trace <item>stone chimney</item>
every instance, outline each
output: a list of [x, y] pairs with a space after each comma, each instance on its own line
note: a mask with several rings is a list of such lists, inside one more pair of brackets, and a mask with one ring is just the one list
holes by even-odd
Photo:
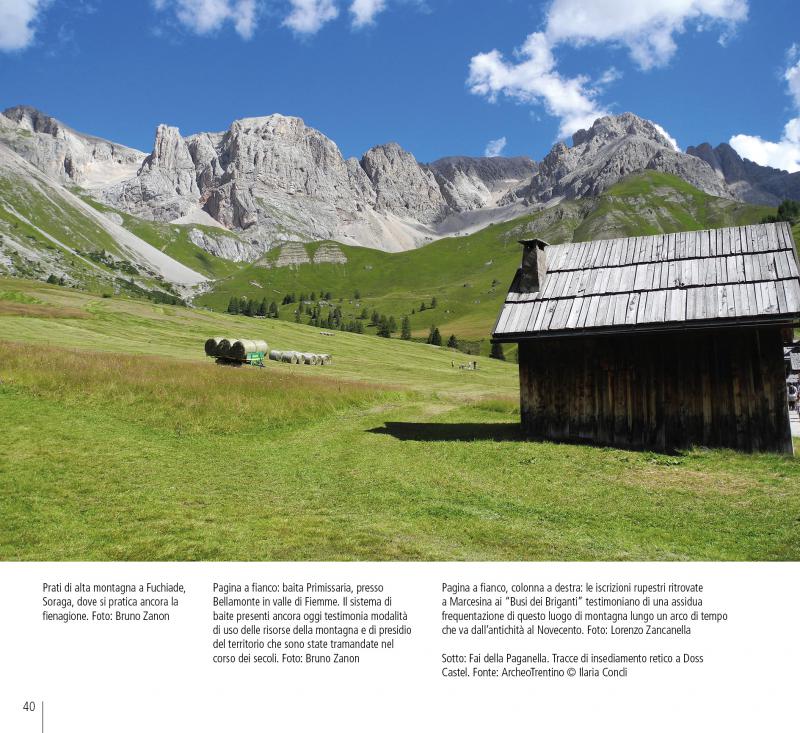
[[541, 290], [547, 271], [547, 260], [546, 249], [548, 243], [540, 239], [520, 240], [524, 248], [521, 268], [520, 291], [526, 293], [534, 293]]

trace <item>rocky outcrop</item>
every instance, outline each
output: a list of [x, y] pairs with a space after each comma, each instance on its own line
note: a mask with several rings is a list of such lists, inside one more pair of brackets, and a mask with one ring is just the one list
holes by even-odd
[[760, 165], [742, 157], [728, 143], [723, 143], [714, 148], [707, 142], [697, 146], [690, 146], [685, 152], [706, 162], [728, 186], [738, 199], [757, 204], [776, 205], [785, 199], [800, 199], [800, 172], [795, 173]]
[[375, 192], [375, 209], [380, 212], [390, 212], [400, 217], [412, 219], [425, 224], [433, 224], [442, 220], [448, 214], [448, 206], [432, 172], [421, 167], [412, 155], [395, 143], [390, 143], [371, 148], [361, 159], [361, 166], [369, 179]]
[[196, 228], [190, 230], [189, 235], [190, 242], [216, 256], [236, 262], [250, 261], [258, 257], [262, 249], [238, 238], [233, 236], [213, 235]]
[[347, 257], [338, 245], [330, 243], [324, 243], [319, 246], [314, 255], [312, 260], [314, 264], [346, 264], [348, 261]]
[[95, 137], [76, 132], [56, 119], [28, 106], [18, 106], [4, 110], [3, 117], [6, 122], [0, 129], [0, 140], [35, 167], [56, 181], [76, 184], [86, 188], [93, 188], [128, 178], [135, 174], [145, 156], [143, 152]]
[[527, 203], [543, 203], [555, 197], [578, 198], [598, 195], [627, 175], [646, 170], [655, 170], [676, 175], [699, 189], [715, 196], [733, 197], [726, 185], [704, 161], [677, 151], [656, 125], [631, 113], [625, 113], [618, 116], [609, 116], [598, 119], [589, 130], [580, 130], [574, 134], [571, 148], [559, 141], [548, 153], [528, 186], [519, 189], [505, 198], [506, 202], [521, 199]]
[[503, 196], [523, 183], [529, 181], [537, 169], [537, 165], [528, 157], [477, 157], [455, 156], [437, 160], [427, 166], [435, 175], [447, 203], [455, 211], [468, 211], [495, 206]]
[[[590, 129], [577, 131], [570, 146], [558, 142], [539, 165], [527, 158], [488, 158], [450, 157], [423, 165], [395, 142], [373, 147], [359, 159], [345, 159], [334, 142], [296, 117], [274, 115], [236, 120], [226, 131], [182, 136], [177, 128], [160, 124], [150, 155], [72, 131], [57, 120], [30, 108], [11, 108], [1, 117], [0, 139], [52, 178], [94, 189], [93, 195], [108, 205], [144, 218], [226, 228], [231, 236], [209, 235], [207, 229], [193, 229], [191, 241], [209, 252], [232, 260], [261, 261], [268, 250], [285, 244], [332, 240], [392, 251], [415, 248], [447, 234], [463, 234], [495, 222], [507, 220], [555, 199], [596, 196], [628, 174], [651, 169], [672, 173], [712, 195], [755, 199], [752, 163], [731, 157], [730, 151], [699, 148], [693, 156], [677, 152], [658, 126], [629, 113], [598, 119]], [[759, 179], [757, 196], [772, 196], [772, 189]], [[770, 181], [784, 173], [755, 171]]]
[[[535, 166], [529, 159], [477, 158], [450, 159], [427, 166], [419, 164], [413, 155], [394, 143], [373, 147], [360, 159], [344, 159], [336, 145], [319, 131], [306, 126], [300, 118], [275, 115], [237, 120], [225, 133], [203, 133], [182, 138], [176, 128], [159, 126], [153, 151], [144, 161], [136, 176], [100, 192], [105, 203], [138, 215], [169, 222], [199, 208], [224, 227], [242, 234], [248, 244], [236, 244], [236, 258], [258, 259], [266, 251], [287, 241], [304, 242], [329, 239], [389, 250], [408, 249], [434, 239], [439, 225], [455, 213], [496, 206], [496, 199], [512, 185], [518, 185]], [[209, 250], [217, 254], [222, 249], [212, 244]]]
[[195, 165], [186, 142], [181, 136], [178, 128], [160, 125], [157, 130], [153, 152], [144, 159], [135, 177], [103, 190], [102, 197], [107, 203], [141, 217], [165, 221], [171, 221], [187, 214], [200, 198], [200, 191], [196, 181]]
[[310, 264], [310, 260], [304, 245], [297, 243], [290, 243], [285, 245], [281, 248], [279, 256], [275, 263], [275, 267], [291, 267], [303, 264]]

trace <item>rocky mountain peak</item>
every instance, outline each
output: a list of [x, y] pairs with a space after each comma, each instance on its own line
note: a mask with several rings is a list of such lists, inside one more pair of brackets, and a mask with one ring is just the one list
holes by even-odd
[[64, 135], [64, 127], [59, 121], [35, 108], [27, 105], [18, 105], [7, 109], [3, 111], [3, 115], [17, 124], [19, 128], [31, 132], [46, 134], [53, 136]]
[[23, 105], [6, 109], [2, 116], [10, 125], [3, 124], [0, 140], [26, 160], [47, 175], [58, 181], [78, 184], [87, 188], [93, 188], [129, 177], [135, 173], [144, 157], [142, 152], [95, 137], [77, 132], [60, 121], [32, 107]]
[[732, 197], [732, 193], [711, 167], [699, 158], [676, 151], [672, 143], [656, 125], [631, 113], [599, 118], [589, 129], [576, 131], [570, 148], [562, 142], [556, 143], [545, 158], [529, 185], [512, 193], [503, 199], [504, 203], [520, 199], [526, 203], [543, 203], [555, 197], [578, 198], [598, 195], [627, 175], [647, 170], [656, 170], [676, 175], [696, 187], [715, 196]]
[[394, 142], [372, 147], [361, 159], [361, 165], [373, 185], [376, 195], [376, 208], [380, 211], [391, 213], [403, 218], [416, 220], [425, 224], [431, 224], [441, 220], [447, 214], [447, 205], [433, 173], [419, 165], [414, 156]]
[[686, 153], [705, 161], [728, 186], [738, 199], [752, 203], [776, 206], [785, 198], [800, 199], [800, 173], [789, 173], [783, 170], [761, 165], [740, 156], [732, 146], [727, 143], [722, 143], [715, 147], [706, 142], [696, 146], [688, 146]]
[[594, 143], [598, 147], [628, 136], [634, 136], [651, 141], [662, 146], [672, 148], [672, 143], [655, 124], [630, 112], [626, 112], [616, 116], [605, 116], [597, 119], [589, 129], [581, 129], [573, 135], [573, 147]]
[[160, 124], [157, 129], [153, 151], [144, 160], [142, 168], [150, 170], [159, 168], [169, 171], [194, 170], [194, 164], [186, 142], [180, 133], [179, 128]]

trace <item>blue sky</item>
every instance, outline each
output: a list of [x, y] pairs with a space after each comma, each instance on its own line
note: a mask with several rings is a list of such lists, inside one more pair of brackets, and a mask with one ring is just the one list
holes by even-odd
[[276, 112], [299, 116], [334, 140], [346, 156], [362, 154], [368, 147], [394, 139], [424, 162], [449, 154], [481, 155], [493, 139], [504, 154], [542, 158], [558, 138], [598, 113], [632, 111], [660, 123], [681, 145], [736, 140], [736, 147], [759, 161], [800, 170], [800, 4], [795, 0], [604, 0], [557, 0], [545, 3], [507, 0], [129, 0], [0, 0], [0, 105], [32, 104], [78, 129], [150, 151], [157, 123], [177, 125], [183, 133], [226, 129], [233, 119]]

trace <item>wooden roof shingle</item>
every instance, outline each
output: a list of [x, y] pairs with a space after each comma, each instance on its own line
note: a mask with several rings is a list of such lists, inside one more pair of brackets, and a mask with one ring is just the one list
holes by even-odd
[[547, 271], [537, 292], [525, 292], [521, 285], [522, 269], [518, 270], [496, 324], [493, 337], [498, 340], [584, 333], [588, 331], [653, 330], [768, 322], [795, 323], [800, 321], [800, 267], [789, 223], [778, 223], [544, 246]]

